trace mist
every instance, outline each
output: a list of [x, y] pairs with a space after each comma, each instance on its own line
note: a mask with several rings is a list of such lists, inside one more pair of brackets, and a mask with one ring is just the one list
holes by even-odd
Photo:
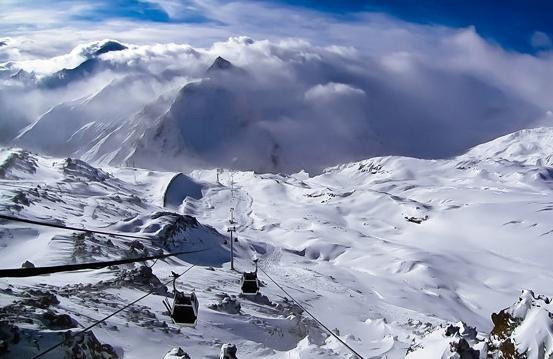
[[[301, 170], [318, 171], [328, 166], [383, 155], [400, 155], [424, 158], [444, 158], [460, 154], [475, 145], [519, 129], [549, 124], [549, 98], [544, 93], [552, 86], [539, 75], [552, 68], [550, 58], [510, 53], [480, 38], [472, 28], [459, 31], [440, 32], [438, 41], [422, 55], [416, 51], [385, 51], [374, 54], [351, 46], [317, 45], [302, 39], [258, 40], [243, 36], [213, 43], [208, 47], [196, 47], [186, 44], [121, 45], [123, 49], [92, 55], [109, 41], [105, 40], [78, 45], [69, 53], [38, 60], [3, 63], [0, 69], [1, 142], [59, 156], [79, 156], [93, 162], [118, 165], [132, 161], [145, 168], [177, 170], [187, 167], [227, 167], [258, 171], [289, 172]], [[231, 62], [231, 69], [208, 70], [218, 56]], [[525, 77], [519, 82], [504, 82], [506, 71]], [[78, 67], [92, 58], [96, 61], [93, 70]], [[53, 78], [61, 84], [54, 86], [40, 86]], [[70, 68], [77, 76], [59, 76]]]

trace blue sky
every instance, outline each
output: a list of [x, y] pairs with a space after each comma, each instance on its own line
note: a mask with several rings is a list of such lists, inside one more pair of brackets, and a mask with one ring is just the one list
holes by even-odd
[[[97, 0], [95, 2], [97, 6], [90, 10], [74, 16], [75, 18], [85, 20], [97, 22], [111, 18], [117, 18], [128, 19], [137, 21], [158, 22], [187, 23], [196, 23], [207, 22], [211, 21], [200, 12], [195, 10], [191, 7], [174, 14], [170, 14], [161, 6], [158, 3], [138, 0], [117, 0], [109, 1]], [[180, 1], [176, 0], [186, 6], [187, 0]]]
[[[271, 39], [295, 37], [304, 38], [315, 43], [339, 43], [372, 50], [366, 43], [367, 29], [383, 18], [409, 31], [420, 29], [433, 29], [437, 35], [443, 29], [454, 30], [472, 28], [482, 38], [508, 51], [537, 55], [552, 50], [553, 24], [548, 18], [553, 12], [553, 1], [519, 0], [487, 1], [469, 0], [355, 0], [349, 1], [327, 0], [128, 0], [60, 0], [54, 2], [47, 0], [3, 0], [0, 4], [0, 37], [31, 37], [44, 40], [46, 35], [51, 35], [49, 39], [53, 52], [66, 50], [76, 42], [90, 41], [106, 36], [137, 43], [156, 42], [176, 42], [202, 46], [234, 36], [245, 35], [260, 39], [264, 38]], [[404, 46], [408, 49], [410, 44], [406, 42]]]
[[[553, 9], [553, 2], [532, 0], [524, 1], [519, 0], [487, 1], [469, 0], [463, 1], [453, 0], [449, 1], [437, 0], [355, 0], [351, 1], [321, 0], [282, 0], [262, 1], [255, 2], [290, 8], [307, 9], [335, 18], [345, 23], [355, 21], [359, 14], [367, 12], [383, 13], [415, 24], [438, 25], [456, 28], [474, 26], [478, 34], [490, 41], [498, 44], [506, 49], [529, 53], [545, 50], [551, 47], [550, 39], [553, 33], [553, 23], [550, 19]], [[224, 24], [204, 13], [193, 1], [183, 0], [161, 0], [157, 1], [129, 0], [103, 1], [97, 0], [94, 7], [79, 14], [75, 14], [73, 18], [95, 22], [116, 18], [127, 19], [139, 22], [188, 23], [205, 23]], [[170, 7], [175, 11], [166, 11]]]
[[535, 52], [540, 46], [532, 45], [532, 38], [536, 32], [541, 32], [550, 37], [553, 31], [553, 23], [550, 18], [553, 13], [553, 2], [546, 0], [462, 0], [384, 0], [350, 1], [308, 0], [298, 1], [286, 0], [284, 3], [313, 8], [325, 12], [352, 16], [361, 11], [371, 11], [382, 12], [402, 19], [411, 22], [423, 24], [434, 24], [455, 27], [461, 27], [474, 26], [479, 34], [485, 38], [498, 43], [505, 48], [525, 52]]

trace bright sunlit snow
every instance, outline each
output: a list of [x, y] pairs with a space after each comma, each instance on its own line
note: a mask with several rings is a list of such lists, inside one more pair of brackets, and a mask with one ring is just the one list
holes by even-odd
[[3, 0], [0, 7], [0, 358], [129, 359], [292, 359], [553, 359], [553, 220], [553, 21], [553, 3], [538, 1], [229, 0]]
[[[552, 130], [547, 127], [515, 133], [474, 148], [466, 154], [447, 160], [420, 160], [403, 157], [380, 157], [330, 168], [316, 177], [301, 173], [285, 175], [224, 171], [217, 176], [217, 170], [198, 170], [173, 178], [174, 174], [127, 168], [94, 168], [83, 162], [43, 157], [18, 150], [2, 149], [2, 194], [3, 212], [76, 226], [152, 236], [152, 240], [133, 245], [131, 240], [93, 236], [2, 221], [3, 267], [16, 268], [27, 260], [38, 266], [116, 258], [159, 248], [210, 248], [209, 252], [156, 262], [152, 273], [163, 281], [187, 266], [186, 262], [198, 264], [178, 282], [181, 289], [195, 290], [201, 303], [197, 328], [178, 328], [164, 312], [161, 295], [151, 295], [133, 309], [94, 329], [94, 335], [126, 358], [161, 357], [173, 347], [180, 347], [192, 357], [216, 356], [222, 343], [235, 343], [240, 358], [306, 358], [347, 357], [348, 351], [284, 298], [283, 293], [262, 274], [261, 303], [238, 296], [239, 311], [229, 304], [209, 309], [226, 295], [239, 296], [239, 273], [229, 271], [227, 229], [230, 206], [237, 224], [236, 266], [239, 271], [253, 271], [252, 257], [260, 258], [260, 266], [330, 328], [365, 357], [402, 358], [420, 342], [426, 348], [422, 357], [440, 357], [449, 347], [437, 326], [462, 321], [478, 329], [480, 341], [494, 328], [489, 315], [511, 305], [525, 288], [550, 296], [553, 283], [549, 257], [553, 228], [550, 224], [552, 174], [549, 169]], [[78, 326], [84, 326], [140, 295], [151, 283], [125, 279], [123, 272], [139, 266], [129, 266], [2, 281], [2, 303], [23, 303], [31, 288], [54, 292], [60, 303], [22, 316], [34, 317], [47, 310], [70, 315]], [[552, 326], [547, 312], [518, 313], [514, 316], [532, 317], [513, 334], [519, 349], [534, 351], [535, 343], [522, 338], [534, 337], [550, 352], [552, 331], [542, 332], [541, 326]], [[53, 332], [31, 340], [46, 325], [46, 321], [18, 324], [25, 334], [7, 357], [21, 357], [22, 350], [32, 353], [58, 338]], [[166, 187], [169, 203], [185, 198], [173, 211], [197, 218], [200, 224], [180, 228], [170, 237], [160, 236], [173, 222], [161, 207]]]

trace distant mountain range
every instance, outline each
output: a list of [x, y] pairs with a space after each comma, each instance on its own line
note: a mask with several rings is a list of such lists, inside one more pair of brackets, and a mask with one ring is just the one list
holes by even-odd
[[[539, 116], [539, 109], [469, 76], [453, 78], [443, 84], [444, 108], [435, 110], [426, 104], [430, 101], [436, 101], [388, 84], [384, 79], [362, 79], [346, 73], [333, 75], [322, 84], [313, 81], [313, 73], [325, 65], [316, 59], [309, 63], [300, 63], [294, 72], [263, 77], [259, 75], [262, 64], [255, 71], [237, 66], [220, 56], [192, 75], [170, 68], [158, 69], [156, 73], [141, 71], [122, 61], [113, 61], [109, 56], [124, 56], [127, 46], [108, 39], [82, 48], [78, 55], [84, 59], [77, 67], [64, 69], [42, 76], [21, 69], [9, 76], [12, 86], [0, 90], [0, 107], [9, 107], [10, 96], [27, 96], [32, 108], [36, 107], [33, 94], [41, 94], [40, 106], [55, 102], [37, 118], [25, 118], [25, 108], [14, 107], [14, 111], [6, 111], [0, 142], [58, 156], [75, 156], [96, 164], [120, 165], [130, 163], [146, 168], [169, 170], [197, 167], [227, 167], [264, 172], [295, 171], [302, 169], [317, 171], [327, 166], [378, 155], [394, 154], [428, 158], [438, 158], [460, 153], [471, 146], [524, 127], [530, 118]], [[459, 87], [469, 89], [472, 97], [464, 99], [454, 98]], [[466, 102], [473, 105], [461, 110], [473, 117], [468, 124], [457, 109]], [[26, 128], [17, 127], [26, 121], [32, 121]], [[445, 118], [435, 111], [446, 111], [449, 115]], [[332, 74], [333, 68], [323, 70]], [[193, 57], [200, 56], [191, 50]]]

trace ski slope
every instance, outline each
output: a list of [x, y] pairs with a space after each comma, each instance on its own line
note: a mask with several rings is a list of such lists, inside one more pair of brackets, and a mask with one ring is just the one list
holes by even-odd
[[[289, 175], [226, 171], [217, 178], [217, 170], [197, 170], [181, 175], [167, 173], [129, 168], [94, 168], [83, 162], [49, 158], [12, 149], [1, 150], [0, 210], [26, 217], [151, 236], [153, 240], [142, 243], [148, 251], [210, 247], [206, 254], [159, 261], [152, 269], [157, 279], [168, 280], [171, 271], [180, 272], [190, 263], [197, 264], [179, 283], [180, 289], [195, 290], [201, 303], [197, 328], [180, 328], [171, 323], [161, 304], [164, 295], [153, 295], [140, 302], [135, 311], [113, 317], [93, 331], [100, 342], [110, 344], [120, 358], [160, 358], [174, 347], [181, 347], [193, 358], [216, 357], [223, 342], [237, 344], [239, 358], [348, 358], [352, 354], [289, 301], [277, 287], [261, 275], [264, 299], [256, 302], [239, 296], [239, 272], [253, 270], [252, 258], [260, 259], [260, 266], [316, 316], [365, 357], [403, 358], [420, 343], [442, 343], [440, 328], [450, 322], [462, 321], [485, 335], [494, 327], [489, 315], [511, 306], [524, 288], [552, 297], [553, 279], [549, 257], [553, 248], [551, 214], [553, 209], [551, 157], [553, 128], [540, 128], [518, 132], [478, 146], [463, 155], [445, 160], [424, 160], [402, 157], [379, 157], [333, 167], [313, 176], [301, 172]], [[130, 266], [14, 280], [0, 279], [1, 304], [19, 303], [22, 318], [32, 319], [16, 324], [43, 348], [60, 335], [39, 319], [45, 309], [70, 316], [82, 327], [145, 293], [154, 279], [129, 277]], [[26, 259], [38, 266], [122, 257], [138, 250], [126, 239], [100, 237], [77, 239], [72, 233], [1, 221], [0, 236], [3, 267], [19, 267]], [[23, 303], [31, 288], [54, 292], [61, 303], [31, 312]], [[237, 272], [229, 271], [227, 229], [230, 208], [234, 208], [238, 240], [235, 244]], [[241, 312], [209, 308], [220, 302], [225, 295], [236, 296]], [[7, 357], [21, 357], [21, 350], [36, 350], [32, 340], [24, 339]], [[441, 357], [446, 344], [429, 345], [426, 357]], [[171, 211], [196, 218], [198, 225], [183, 225]], [[513, 335], [526, 339], [534, 326], [529, 325]], [[551, 347], [551, 333], [540, 337], [546, 349]], [[538, 358], [535, 348], [528, 357]], [[525, 340], [525, 349], [535, 345]], [[543, 323], [530, 318], [526, 323]], [[164, 201], [172, 208], [162, 208]]]

